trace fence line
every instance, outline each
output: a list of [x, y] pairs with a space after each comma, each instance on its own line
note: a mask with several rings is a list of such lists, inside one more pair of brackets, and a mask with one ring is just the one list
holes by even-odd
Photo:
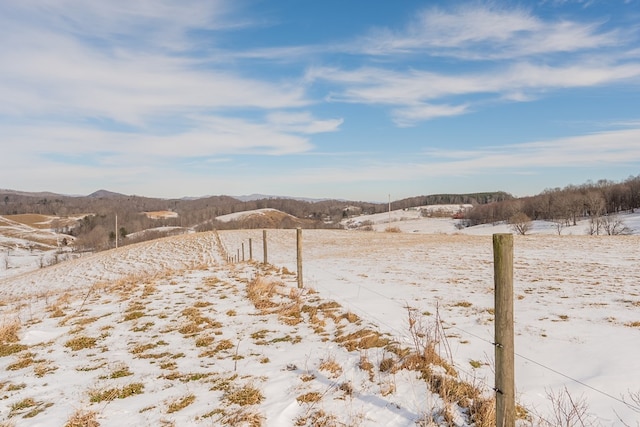
[[[617, 402], [635, 411], [640, 413], [640, 407], [616, 397], [605, 391], [599, 389], [550, 367], [542, 363], [516, 352], [514, 356], [527, 361], [589, 389]], [[395, 332], [396, 336], [400, 337], [410, 343], [411, 339], [408, 331], [400, 330], [396, 327], [388, 323], [360, 307], [352, 302], [347, 302], [329, 289], [321, 285], [320, 285], [316, 278], [313, 282], [315, 286], [323, 289], [331, 298], [343, 302], [347, 309], [356, 308], [360, 314], [365, 314], [367, 319], [373, 319], [377, 324], [385, 326], [389, 330]], [[358, 297], [361, 290], [371, 293], [391, 302], [402, 308], [411, 308], [406, 301], [403, 306], [398, 301], [383, 294], [358, 283]], [[469, 336], [473, 337], [493, 346], [497, 345], [494, 341], [486, 339], [476, 334], [454, 325], [447, 324], [448, 328], [457, 330]], [[464, 373], [481, 382], [490, 390], [494, 388], [481, 379], [476, 377], [470, 372], [461, 367], [461, 366], [451, 359], [451, 362], [457, 370]], [[535, 415], [541, 420], [551, 425], [553, 424], [536, 413]], [[333, 275], [337, 280], [341, 280], [340, 276]], [[327, 272], [322, 272], [326, 276]], [[439, 321], [444, 322], [442, 318]]]

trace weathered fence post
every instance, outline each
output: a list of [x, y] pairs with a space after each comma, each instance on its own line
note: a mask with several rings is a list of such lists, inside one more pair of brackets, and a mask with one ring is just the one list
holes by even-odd
[[265, 230], [263, 230], [263, 254], [264, 258], [263, 263], [266, 265], [268, 262], [268, 258], [267, 253], [268, 255], [267, 248], [267, 231]]
[[296, 238], [297, 246], [297, 278], [298, 288], [303, 288], [302, 260], [302, 229], [297, 227], [297, 234], [296, 232], [297, 240]]
[[242, 260], [244, 263], [245, 259], [245, 249], [244, 242], [242, 242]]
[[240, 249], [237, 249], [236, 260], [236, 262], [239, 262], [240, 260]]
[[252, 247], [252, 240], [253, 239], [249, 238], [249, 260], [251, 261], [253, 260]]
[[494, 263], [495, 311], [495, 370], [496, 412], [496, 427], [515, 427], [515, 387], [514, 364], [514, 323], [513, 300], [513, 234], [493, 234]]

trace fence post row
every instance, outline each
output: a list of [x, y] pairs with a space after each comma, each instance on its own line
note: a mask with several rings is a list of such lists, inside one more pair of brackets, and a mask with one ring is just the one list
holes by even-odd
[[515, 386], [514, 367], [513, 280], [513, 234], [493, 234], [494, 263], [495, 335], [495, 381], [496, 403], [496, 427], [515, 427]]
[[297, 278], [298, 288], [303, 288], [302, 260], [302, 228], [297, 228], [296, 232], [297, 240], [296, 238], [297, 248]]

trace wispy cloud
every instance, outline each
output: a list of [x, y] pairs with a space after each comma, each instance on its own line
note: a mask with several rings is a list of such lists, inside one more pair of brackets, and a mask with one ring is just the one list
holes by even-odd
[[[581, 88], [640, 80], [640, 63], [604, 64], [595, 64], [590, 61], [550, 66], [524, 62], [500, 67], [490, 71], [472, 71], [459, 75], [416, 70], [400, 72], [377, 68], [364, 68], [353, 70], [344, 70], [333, 68], [308, 69], [307, 78], [330, 81], [343, 89], [334, 91], [328, 99], [335, 102], [390, 105], [395, 107], [392, 114], [397, 124], [403, 126], [415, 124], [421, 121], [441, 117], [458, 115], [473, 111], [473, 104], [489, 100], [530, 101], [540, 94], [570, 88]], [[470, 96], [483, 95], [486, 99], [456, 103], [461, 96]]]
[[632, 129], [604, 132], [580, 136], [464, 150], [456, 149], [428, 149], [419, 154], [415, 153], [410, 159], [391, 159], [384, 161], [368, 162], [364, 160], [352, 165], [348, 168], [315, 168], [299, 171], [296, 175], [300, 183], [319, 183], [361, 182], [418, 181], [435, 177], [478, 176], [489, 174], [498, 174], [503, 177], [507, 174], [525, 174], [540, 175], [551, 169], [568, 169], [598, 167], [613, 165], [631, 165], [640, 163], [640, 127]]
[[564, 20], [543, 21], [524, 8], [502, 7], [495, 4], [463, 4], [451, 9], [445, 9], [434, 7], [426, 9], [404, 28], [397, 31], [380, 27], [353, 45], [355, 50], [372, 55], [392, 55], [414, 53], [418, 51], [425, 51], [432, 55], [455, 57], [474, 60], [491, 59], [519, 58], [534, 55], [576, 51], [618, 45], [620, 35], [615, 31], [603, 31], [601, 23], [583, 23]]
[[[570, 167], [571, 158], [582, 165], [638, 161], [637, 150], [630, 141], [638, 134], [634, 112], [618, 117], [630, 123], [625, 130], [524, 145], [457, 149], [419, 154], [412, 141], [392, 156], [382, 150], [383, 138], [397, 139], [414, 131], [406, 128], [440, 118], [457, 118], [506, 103], [529, 102], [575, 89], [636, 85], [640, 80], [638, 40], [631, 27], [615, 26], [590, 14], [557, 16], [536, 13], [537, 9], [492, 2], [478, 2], [430, 7], [416, 12], [411, 19], [395, 27], [379, 27], [337, 40], [318, 37], [313, 44], [295, 44], [296, 37], [284, 38], [277, 28], [271, 33], [257, 15], [246, 9], [247, 3], [228, 0], [142, 1], [27, 0], [19, 2], [0, 2], [0, 128], [3, 163], [0, 179], [20, 183], [31, 178], [25, 169], [33, 167], [64, 182], [75, 176], [116, 179], [129, 185], [138, 178], [171, 187], [171, 178], [189, 180], [199, 173], [221, 182], [220, 170], [232, 171], [243, 163], [266, 158], [247, 167], [256, 174], [245, 179], [267, 183], [258, 174], [270, 173], [269, 182], [301, 184], [413, 179], [450, 174], [480, 174], [492, 170], [522, 170], [548, 166]], [[386, 114], [390, 122], [381, 124], [382, 133], [359, 127], [372, 106]], [[328, 141], [325, 152], [319, 151], [315, 141]], [[252, 40], [255, 34], [275, 37], [267, 40]], [[330, 157], [330, 167], [322, 167], [322, 159]]]
[[[207, 39], [209, 48], [216, 48], [216, 36], [224, 31], [248, 24], [245, 20], [233, 18], [233, 2], [192, 0], [178, 4], [171, 1], [139, 1], [87, 2], [75, 0], [27, 2], [1, 6], [0, 24], [4, 29], [0, 38], [0, 90], [3, 94], [0, 113], [18, 123], [4, 128], [4, 139], [15, 144], [16, 149], [3, 153], [18, 155], [18, 151], [36, 153], [47, 152], [64, 164], [64, 157], [54, 153], [80, 153], [97, 158], [96, 164], [105, 165], [105, 150], [124, 163], [153, 158], [178, 158], [256, 153], [274, 155], [306, 152], [313, 147], [306, 135], [337, 130], [342, 122], [341, 118], [319, 119], [308, 113], [297, 113], [294, 120], [283, 121], [283, 117], [294, 117], [288, 112], [311, 104], [303, 84], [244, 76], [240, 70], [220, 66], [200, 52]], [[194, 37], [196, 31], [207, 32], [208, 37]], [[31, 121], [20, 127], [22, 117], [29, 117]]]
[[[326, 99], [336, 102], [391, 105], [390, 115], [398, 126], [411, 126], [425, 120], [470, 113], [489, 101], [527, 102], [546, 94], [569, 88], [586, 88], [640, 80], [640, 68], [635, 41], [638, 37], [627, 31], [607, 29], [603, 21], [582, 22], [556, 18], [542, 19], [524, 8], [504, 7], [494, 4], [472, 3], [446, 9], [435, 7], [426, 9], [405, 27], [400, 29], [378, 28], [365, 37], [347, 45], [350, 53], [371, 59], [358, 67], [313, 66], [307, 69], [306, 81], [324, 81], [335, 85]], [[402, 66], [398, 66], [391, 58], [396, 58]], [[452, 72], [452, 62], [457, 70]], [[451, 58], [443, 62], [442, 57]]]

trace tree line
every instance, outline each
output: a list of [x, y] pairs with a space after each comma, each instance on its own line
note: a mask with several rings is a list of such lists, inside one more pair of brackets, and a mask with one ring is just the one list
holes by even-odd
[[621, 224], [613, 220], [615, 214], [623, 212], [631, 212], [640, 207], [640, 175], [617, 183], [609, 180], [590, 181], [581, 185], [569, 185], [563, 188], [547, 189], [535, 196], [512, 199], [480, 205], [476, 205], [464, 215], [468, 225], [474, 225], [507, 221], [514, 224], [522, 224], [532, 220], [543, 220], [550, 221], [556, 224], [559, 234], [563, 227], [576, 225], [578, 220], [586, 218], [590, 220], [590, 234], [621, 234]]

